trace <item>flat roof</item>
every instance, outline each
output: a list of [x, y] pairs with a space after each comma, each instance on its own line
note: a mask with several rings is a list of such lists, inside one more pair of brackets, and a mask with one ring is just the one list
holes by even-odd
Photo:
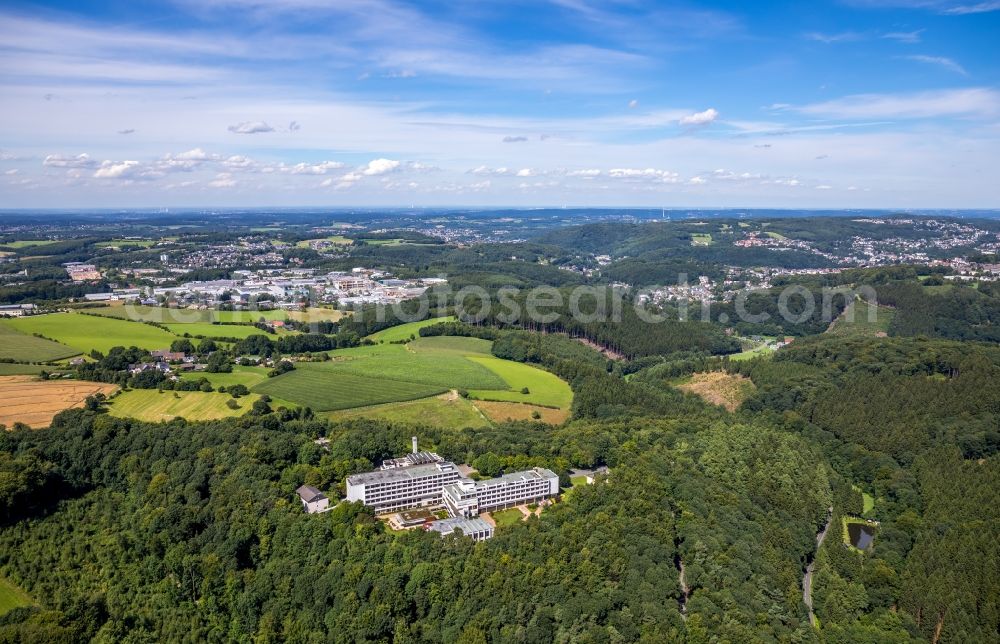
[[488, 532], [493, 530], [493, 526], [480, 517], [470, 518], [456, 517], [437, 521], [431, 524], [429, 529], [444, 534], [450, 534], [456, 529], [461, 529], [463, 533], [467, 535], [477, 532]]
[[352, 485], [360, 485], [418, 478], [429, 476], [441, 472], [457, 471], [453, 463], [445, 461], [443, 462], [393, 468], [352, 475], [347, 477], [347, 484]]
[[554, 472], [545, 468], [535, 468], [533, 469], [505, 474], [499, 477], [483, 481], [476, 482], [476, 488], [486, 488], [520, 481], [558, 478]]

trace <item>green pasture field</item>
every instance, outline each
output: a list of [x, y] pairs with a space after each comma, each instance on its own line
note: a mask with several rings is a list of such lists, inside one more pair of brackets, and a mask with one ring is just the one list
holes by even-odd
[[332, 420], [339, 420], [353, 418], [376, 418], [401, 423], [430, 425], [436, 427], [447, 427], [456, 429], [488, 427], [492, 424], [466, 399], [449, 394], [409, 401], [393, 403], [328, 412], [323, 414]]
[[134, 240], [120, 239], [122, 240], [115, 240], [97, 243], [95, 246], [100, 247], [107, 247], [120, 248], [124, 246], [137, 246], [145, 248], [149, 248], [157, 243], [156, 241], [148, 239]]
[[74, 313], [55, 313], [14, 319], [2, 323], [22, 333], [38, 333], [75, 349], [79, 352], [88, 352], [94, 349], [106, 354], [113, 346], [134, 346], [150, 350], [167, 349], [176, 336], [161, 329], [150, 325], [119, 319]]
[[241, 416], [249, 411], [254, 401], [258, 400], [259, 396], [253, 394], [241, 397], [237, 401], [240, 409], [230, 409], [226, 402], [233, 399], [229, 394], [196, 392], [145, 390], [126, 391], [112, 398], [109, 408], [109, 414], [116, 417], [126, 417], [151, 422], [167, 421], [179, 416], [191, 421], [210, 420], [228, 417]]
[[[52, 371], [54, 367], [49, 367], [42, 365], [8, 363], [0, 363], [0, 376], [17, 375], [35, 375], [40, 373], [44, 370]], [[1, 338], [3, 333], [0, 333]]]
[[15, 608], [30, 606], [34, 604], [32, 598], [20, 588], [6, 579], [0, 577], [0, 617]]
[[766, 234], [769, 237], [776, 240], [786, 240], [789, 238], [776, 232], [767, 231]]
[[289, 315], [285, 311], [277, 310], [255, 311], [225, 311], [172, 308], [138, 305], [113, 304], [107, 307], [88, 309], [89, 313], [113, 318], [169, 324], [210, 324], [214, 322], [225, 323], [254, 323], [262, 318], [267, 321], [288, 319]]
[[237, 365], [233, 367], [233, 371], [229, 373], [211, 373], [202, 371], [188, 372], [181, 375], [182, 379], [186, 380], [199, 381], [203, 378], [209, 381], [213, 387], [223, 386], [228, 387], [232, 385], [241, 384], [250, 388], [266, 380], [269, 369], [262, 367], [246, 367]]
[[696, 233], [691, 235], [691, 246], [708, 246], [713, 243], [713, 239], [711, 233]]
[[424, 327], [444, 322], [450, 322], [458, 319], [453, 316], [445, 316], [447, 317], [431, 318], [426, 320], [404, 324], [382, 330], [367, 337], [374, 342], [395, 342], [419, 337], [419, 330]]
[[0, 319], [0, 358], [12, 360], [44, 362], [63, 359], [80, 354], [81, 350], [31, 335], [32, 331], [27, 330], [28, 325], [22, 323], [29, 318], [14, 318], [10, 319]]
[[428, 337], [421, 337], [406, 344], [407, 348], [417, 353], [430, 352], [455, 352], [464, 355], [473, 355], [480, 354], [491, 355], [492, 341], [478, 338], [455, 336], [430, 336]]
[[[469, 356], [467, 359], [484, 366], [499, 376], [507, 383], [509, 390], [499, 391], [470, 388], [470, 395], [478, 399], [511, 402], [529, 403], [542, 406], [566, 409], [571, 405], [573, 396], [572, 391], [567, 383], [551, 373], [530, 365], [506, 360], [490, 356]], [[519, 393], [523, 387], [528, 387], [529, 394]]]
[[453, 351], [425, 352], [410, 351], [405, 345], [384, 345], [381, 351], [373, 352], [366, 357], [347, 357], [341, 352], [336, 352], [337, 359], [320, 363], [300, 363], [297, 368], [303, 370], [314, 370], [339, 373], [348, 373], [371, 378], [394, 380], [431, 385], [448, 389], [455, 388], [478, 389], [507, 389], [508, 385], [501, 377], [487, 367]]
[[0, 246], [17, 249], [33, 247], [40, 247], [57, 243], [59, 243], [55, 240], [20, 240], [18, 241], [8, 242], [0, 244]]
[[265, 335], [271, 338], [275, 336], [253, 326], [247, 325], [225, 324], [195, 323], [191, 324], [169, 324], [165, 325], [171, 332], [179, 336], [187, 334], [194, 337], [201, 336], [212, 338], [225, 338], [232, 337], [240, 339], [244, 339], [252, 335]]
[[189, 309], [179, 309], [138, 305], [113, 304], [106, 307], [87, 309], [88, 313], [101, 316], [133, 321], [164, 323], [208, 323], [212, 321], [212, 315], [213, 311]]
[[328, 411], [424, 398], [442, 393], [448, 387], [392, 380], [382, 377], [366, 377], [350, 373], [304, 368], [297, 366], [296, 370], [260, 383], [253, 388], [254, 393], [264, 394], [319, 411]]

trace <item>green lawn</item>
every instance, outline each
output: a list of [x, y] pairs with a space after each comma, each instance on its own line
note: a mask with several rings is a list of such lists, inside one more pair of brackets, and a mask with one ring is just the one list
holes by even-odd
[[243, 339], [253, 335], [266, 335], [272, 338], [276, 336], [253, 326], [247, 325], [223, 324], [195, 323], [193, 324], [166, 324], [165, 326], [173, 333], [180, 336], [187, 334], [191, 336], [202, 336], [212, 338], [226, 338], [231, 337]]
[[248, 323], [257, 322], [262, 318], [268, 321], [288, 319], [294, 315], [281, 310], [249, 311], [225, 311], [159, 307], [129, 304], [113, 304], [107, 307], [88, 309], [89, 313], [114, 318], [170, 324], [210, 324], [214, 322], [225, 323]]
[[869, 316], [872, 311], [872, 307], [866, 300], [855, 300], [848, 305], [844, 312], [835, 322], [827, 332], [832, 335], [843, 336], [865, 336], [872, 337], [880, 333], [886, 333], [895, 314], [893, 309], [882, 306], [876, 306], [874, 310], [875, 319], [870, 321]]
[[252, 367], [234, 366], [232, 373], [212, 373], [201, 371], [184, 373], [181, 377], [186, 380], [198, 381], [205, 377], [214, 387], [241, 384], [249, 388], [266, 380], [269, 369], [262, 367]]
[[775, 232], [768, 231], [766, 234], [769, 237], [776, 240], [786, 240], [789, 239], [785, 236]]
[[13, 360], [45, 362], [67, 358], [81, 353], [81, 350], [31, 335], [32, 331], [27, 328], [31, 325], [22, 324], [28, 318], [14, 318], [10, 319], [0, 319], [0, 358]]
[[259, 397], [253, 394], [237, 399], [240, 409], [230, 409], [227, 405], [227, 401], [233, 399], [229, 394], [219, 393], [159, 391], [155, 390], [132, 390], [118, 394], [113, 398], [109, 408], [109, 414], [118, 417], [127, 417], [150, 422], [167, 421], [179, 416], [191, 421], [207, 420], [244, 415]]
[[734, 361], [740, 361], [749, 360], [756, 357], [769, 355], [774, 353], [774, 350], [768, 347], [767, 343], [763, 343], [754, 348], [746, 350], [736, 354], [729, 355], [727, 359]]
[[707, 233], [696, 233], [691, 235], [691, 246], [709, 246], [713, 243], [713, 239], [711, 234]]
[[490, 513], [498, 528], [507, 527], [514, 525], [524, 520], [524, 516], [522, 512], [515, 508], [510, 508], [512, 509], [503, 510]]
[[454, 316], [445, 316], [447, 317], [431, 318], [426, 320], [404, 324], [388, 328], [370, 335], [368, 338], [375, 342], [391, 342], [405, 340], [419, 337], [419, 330], [424, 327], [444, 322], [449, 322], [457, 320]]
[[296, 370], [260, 383], [253, 388], [254, 392], [286, 400], [298, 405], [311, 407], [315, 411], [328, 411], [424, 398], [445, 392], [446, 387], [374, 377], [366, 377], [350, 373], [313, 369], [305, 369], [300, 366]]
[[0, 616], [15, 608], [34, 605], [34, 603], [30, 596], [17, 586], [0, 576]]
[[[572, 402], [572, 391], [567, 383], [551, 373], [530, 365], [506, 360], [490, 356], [470, 356], [466, 359], [482, 365], [501, 377], [508, 385], [507, 390], [498, 391], [475, 388], [470, 389], [470, 395], [478, 399], [528, 403], [547, 407], [568, 408]], [[529, 394], [520, 393], [523, 387], [528, 387]]]
[[126, 320], [162, 323], [207, 323], [212, 321], [212, 315], [213, 311], [189, 309], [178, 309], [162, 307], [155, 307], [131, 304], [113, 304], [107, 307], [88, 309], [88, 313], [108, 317]]
[[421, 337], [411, 342], [406, 345], [409, 349], [417, 353], [426, 352], [455, 352], [465, 355], [483, 354], [488, 356], [491, 352], [492, 341], [478, 338], [454, 336], [430, 336], [428, 337]]
[[21, 249], [21, 248], [38, 247], [59, 243], [55, 240], [18, 240], [20, 241], [7, 242], [0, 245], [10, 248]]
[[376, 418], [410, 424], [420, 424], [457, 429], [486, 427], [490, 426], [490, 422], [467, 400], [459, 397], [447, 394], [423, 399], [328, 412], [326, 416], [333, 420], [352, 418]]
[[10, 327], [23, 333], [38, 333], [75, 349], [79, 352], [88, 352], [94, 349], [106, 354], [113, 346], [134, 346], [150, 350], [169, 348], [175, 336], [159, 328], [150, 325], [119, 319], [74, 313], [56, 313], [20, 318], [2, 322]]
[[359, 353], [333, 352], [337, 359], [321, 363], [303, 363], [297, 367], [302, 370], [315, 370], [351, 374], [372, 378], [421, 383], [447, 389], [454, 388], [477, 389], [508, 389], [507, 383], [491, 369], [453, 351], [429, 352], [410, 351], [405, 345], [385, 345], [374, 351], [365, 347], [359, 349], [370, 351], [369, 355], [360, 358]]

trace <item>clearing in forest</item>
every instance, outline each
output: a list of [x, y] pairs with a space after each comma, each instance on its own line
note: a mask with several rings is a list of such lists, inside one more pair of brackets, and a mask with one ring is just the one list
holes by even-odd
[[678, 389], [697, 395], [711, 404], [723, 406], [729, 411], [733, 411], [749, 397], [757, 389], [752, 381], [744, 376], [722, 372], [707, 372], [693, 374], [686, 382], [677, 385]]
[[0, 616], [15, 608], [29, 606], [33, 605], [34, 603], [30, 596], [19, 587], [0, 576]]
[[[524, 420], [530, 420], [555, 425], [565, 422], [570, 416], [569, 408], [561, 409], [521, 403], [477, 400], [473, 404], [492, 421], [497, 422]], [[536, 411], [540, 418], [532, 417]]]

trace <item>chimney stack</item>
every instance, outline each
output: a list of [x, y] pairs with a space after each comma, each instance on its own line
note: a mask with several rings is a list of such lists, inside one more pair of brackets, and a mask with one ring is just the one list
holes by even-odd
[[413, 436], [412, 439], [412, 453], [416, 454], [418, 451], [418, 440], [417, 436]]

